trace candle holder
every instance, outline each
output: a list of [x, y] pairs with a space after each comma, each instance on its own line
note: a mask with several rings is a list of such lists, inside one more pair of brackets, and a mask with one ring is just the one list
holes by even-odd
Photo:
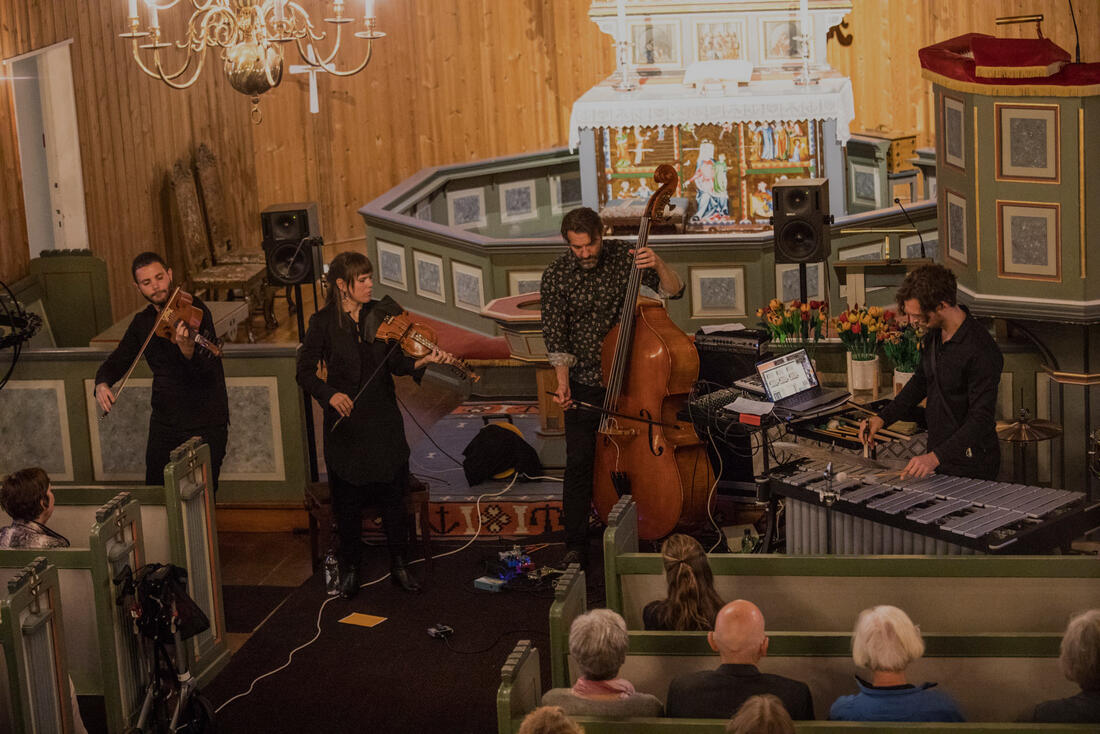
[[616, 73], [617, 81], [613, 88], [615, 91], [624, 92], [632, 91], [637, 88], [637, 82], [638, 78], [634, 73], [630, 59], [631, 43], [626, 40], [620, 40], [615, 43], [617, 51], [617, 68]]

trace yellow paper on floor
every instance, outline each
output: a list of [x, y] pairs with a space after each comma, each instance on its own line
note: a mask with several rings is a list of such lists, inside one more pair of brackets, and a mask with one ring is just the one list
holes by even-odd
[[353, 613], [340, 620], [338, 622], [367, 627], [372, 627], [382, 622], [386, 621], [386, 618], [362, 613]]

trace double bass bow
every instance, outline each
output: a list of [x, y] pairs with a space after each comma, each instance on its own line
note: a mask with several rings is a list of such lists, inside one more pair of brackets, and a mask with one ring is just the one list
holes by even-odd
[[[601, 358], [606, 395], [597, 434], [592, 500], [604, 522], [621, 495], [630, 493], [638, 509], [638, 532], [642, 539], [659, 539], [680, 527], [704, 522], [714, 477], [706, 450], [690, 423], [681, 423], [676, 417], [698, 376], [699, 358], [691, 339], [671, 321], [661, 301], [639, 297], [642, 271], [633, 266], [628, 282], [619, 323], [604, 338]], [[651, 220], [662, 218], [680, 179], [674, 167], [668, 164], [659, 166], [654, 177], [660, 188], [650, 197], [641, 220], [635, 254], [647, 245]]]

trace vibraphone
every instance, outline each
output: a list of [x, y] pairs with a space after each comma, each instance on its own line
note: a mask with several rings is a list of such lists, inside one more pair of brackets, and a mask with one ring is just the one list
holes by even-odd
[[772, 492], [786, 497], [786, 552], [793, 554], [906, 554], [949, 555], [979, 553], [1034, 554], [1064, 545], [1100, 525], [1100, 502], [1089, 502], [1085, 493], [1017, 484], [938, 475], [922, 479], [900, 479], [898, 473], [846, 464], [841, 454], [832, 463], [833, 479], [824, 478], [828, 462], [805, 458], [770, 475]]

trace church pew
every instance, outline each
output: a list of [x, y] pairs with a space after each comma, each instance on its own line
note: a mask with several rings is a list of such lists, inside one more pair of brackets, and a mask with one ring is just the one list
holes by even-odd
[[[943, 723], [863, 723], [816, 721], [797, 721], [794, 728], [798, 734], [826, 734], [832, 732], [855, 732], [859, 734], [898, 734], [915, 731], [927, 734], [1082, 734], [1095, 731], [1095, 724], [1045, 724], [994, 722]], [[501, 681], [496, 697], [498, 734], [516, 734], [525, 715], [541, 704], [542, 688], [538, 650], [527, 640], [520, 640], [509, 655], [501, 669]], [[619, 720], [589, 716], [572, 717], [582, 726], [587, 734], [724, 734], [726, 719], [712, 719], [631, 718]]]
[[[1061, 634], [1071, 614], [1096, 606], [1100, 567], [1095, 558], [1084, 556], [794, 556], [780, 554], [715, 554], [708, 556], [718, 593], [724, 600], [749, 599], [763, 610], [769, 630], [826, 631], [850, 630], [861, 610], [881, 603], [902, 607], [925, 633], [958, 634], [1042, 632]], [[642, 610], [647, 602], [666, 597], [666, 583], [660, 554], [638, 552], [636, 508], [629, 497], [622, 498], [611, 511], [604, 537], [604, 559], [607, 605], [623, 615], [630, 629], [642, 629]]]
[[[198, 438], [192, 438], [174, 450], [165, 471], [165, 486], [126, 486], [128, 493], [140, 502], [145, 556], [144, 562], [170, 563], [188, 569], [188, 591], [210, 619], [211, 628], [185, 642], [190, 657], [191, 673], [205, 686], [228, 661], [229, 655], [225, 634], [224, 612], [209, 450]], [[113, 497], [120, 489], [119, 485], [54, 486], [56, 509], [48, 524], [75, 543], [80, 543], [94, 523], [96, 508]], [[7, 524], [11, 520], [0, 510], [0, 524]]]
[[77, 693], [103, 696], [109, 732], [123, 732], [140, 704], [140, 665], [139, 648], [128, 613], [116, 605], [117, 590], [112, 581], [125, 567], [136, 568], [146, 563], [139, 503], [125, 491], [95, 511], [95, 522], [83, 540], [72, 538], [73, 547], [46, 549], [0, 549], [0, 582], [18, 577], [26, 564], [43, 557], [58, 570], [59, 615], [65, 641], [65, 658]]
[[[1077, 688], [1062, 676], [1058, 662], [1061, 632], [924, 634], [926, 653], [908, 669], [913, 682], [935, 681], [957, 701], [967, 718], [985, 721], [1011, 721], [1024, 714], [1039, 701], [1073, 695]], [[830, 706], [839, 696], [857, 692], [853, 677], [858, 671], [851, 659], [850, 632], [806, 631], [773, 631], [769, 623], [769, 650], [759, 669], [803, 681], [811, 688], [818, 718], [826, 717]], [[631, 630], [629, 652], [620, 673], [640, 690], [665, 698], [671, 678], [679, 674], [718, 667], [718, 655], [710, 649], [705, 632], [651, 632]], [[571, 667], [568, 650], [568, 631], [573, 619], [585, 611], [585, 581], [579, 567], [572, 567], [558, 580], [550, 613], [550, 661], [553, 687], [569, 687], [576, 678], [577, 671]]]
[[0, 732], [23, 734], [71, 731], [73, 712], [61, 619], [61, 602], [57, 568], [40, 556], [7, 582], [6, 592], [0, 594]]

